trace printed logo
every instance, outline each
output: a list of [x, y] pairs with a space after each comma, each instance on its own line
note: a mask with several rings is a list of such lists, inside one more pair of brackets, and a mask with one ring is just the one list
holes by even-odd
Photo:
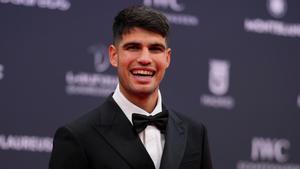
[[95, 45], [93, 46], [92, 46], [88, 49], [89, 53], [93, 55], [94, 57], [94, 62], [95, 70], [98, 72], [103, 72], [107, 70], [109, 68], [110, 64], [108, 56], [108, 52], [105, 46], [103, 45]]
[[200, 103], [205, 106], [217, 108], [221, 108], [232, 109], [234, 106], [234, 99], [230, 96], [225, 96], [229, 89], [230, 71], [230, 65], [229, 61], [216, 59], [213, 59], [209, 61], [209, 70], [208, 85], [210, 92], [214, 95], [209, 95], [205, 94], [200, 97]]
[[[163, 10], [163, 14], [168, 18], [169, 22], [174, 24], [188, 26], [197, 26], [199, 23], [199, 21], [196, 15], [193, 15], [185, 13], [186, 7], [184, 4], [177, 2], [177, 0], [144, 0], [143, 3], [146, 6]], [[170, 11], [172, 12], [167, 12]]]
[[4, 77], [4, 66], [0, 64], [0, 79], [1, 81]]
[[282, 18], [285, 14], [287, 10], [287, 5], [286, 0], [268, 0], [267, 3], [267, 8], [271, 16], [273, 16], [275, 18]]
[[238, 161], [237, 165], [237, 169], [258, 169], [256, 168], [265, 169], [275, 168], [286, 169], [299, 169], [300, 165], [295, 163], [288, 163], [290, 156], [289, 149], [290, 151], [291, 145], [291, 144], [289, 140], [282, 138], [279, 139], [275, 138], [271, 138], [255, 137], [252, 139], [251, 152], [251, 160], [247, 161]]
[[228, 61], [215, 60], [211, 60], [210, 62], [209, 79], [209, 88], [212, 93], [216, 95], [223, 95], [228, 91], [229, 85], [229, 73], [230, 63], [226, 62]]
[[288, 159], [288, 153], [287, 155], [288, 150], [290, 147], [290, 143], [288, 140], [284, 139], [279, 139], [261, 138], [253, 138], [252, 143], [251, 157], [253, 161], [266, 161], [264, 160], [272, 161], [276, 161], [282, 163], [282, 162], [286, 162]]
[[40, 152], [45, 152], [49, 153], [52, 151], [53, 143], [52, 145], [53, 139], [54, 138], [48, 137], [30, 136], [20, 135], [9, 135], [7, 136], [3, 134], [0, 134], [0, 150], [8, 150], [21, 151]]
[[66, 72], [65, 78], [66, 84], [66, 93], [69, 95], [82, 95], [87, 96], [106, 97], [114, 91], [118, 83], [118, 76], [110, 74], [105, 72], [109, 69], [110, 65], [106, 46], [101, 44], [97, 44], [89, 47], [87, 51], [89, 55], [92, 55], [94, 59], [94, 64], [96, 72], [92, 72], [94, 73], [80, 71], [78, 72], [70, 71]]
[[144, 0], [144, 5], [149, 6], [153, 6], [165, 8], [165, 9], [170, 8], [175, 11], [180, 12], [184, 10], [184, 5], [180, 4], [175, 0]]
[[0, 0], [0, 4], [1, 3], [7, 4], [8, 3], [19, 6], [34, 7], [43, 8], [51, 10], [57, 10], [66, 11], [70, 9], [71, 5], [71, 3], [67, 0]]
[[[300, 36], [300, 23], [287, 23], [282, 21], [267, 19], [267, 20], [259, 18], [246, 18], [244, 21], [244, 30], [248, 32], [256, 33], [261, 34], [268, 34], [287, 37], [295, 37], [299, 38]], [[267, 9], [272, 17], [277, 18], [281, 18], [286, 14], [287, 10], [287, 1], [285, 0], [267, 0]]]

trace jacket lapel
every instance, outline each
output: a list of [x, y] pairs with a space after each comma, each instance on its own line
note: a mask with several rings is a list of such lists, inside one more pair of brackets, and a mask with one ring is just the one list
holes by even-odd
[[160, 169], [178, 169], [180, 164], [183, 157], [186, 144], [187, 136], [187, 127], [185, 123], [173, 112], [169, 110], [169, 118], [168, 122], [166, 140], [164, 148], [164, 150], [161, 162]]
[[137, 133], [133, 129], [131, 124], [125, 115], [115, 102], [112, 97], [109, 97], [107, 101], [104, 103], [100, 109], [100, 123], [95, 126], [96, 130], [107, 140], [107, 143], [111, 145], [128, 163], [131, 168], [138, 169], [156, 169], [150, 157], [139, 138]]

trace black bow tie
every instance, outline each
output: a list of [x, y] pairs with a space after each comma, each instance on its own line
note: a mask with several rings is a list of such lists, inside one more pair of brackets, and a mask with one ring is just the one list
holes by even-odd
[[148, 116], [134, 113], [132, 115], [132, 120], [134, 128], [137, 132], [138, 133], [142, 132], [147, 126], [148, 125], [153, 125], [157, 127], [163, 134], [166, 132], [166, 128], [168, 119], [168, 113], [167, 111], [163, 111], [153, 116], [152, 115]]

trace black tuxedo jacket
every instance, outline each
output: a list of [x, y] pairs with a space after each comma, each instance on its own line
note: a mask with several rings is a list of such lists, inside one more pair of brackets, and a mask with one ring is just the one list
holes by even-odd
[[[155, 169], [154, 164], [146, 150], [138, 135], [134, 130], [130, 122], [111, 96], [101, 105], [101, 106], [91, 111], [75, 121], [63, 127], [59, 128], [56, 132], [53, 143], [53, 149], [49, 164], [49, 169]], [[169, 116], [165, 144], [161, 161], [160, 169], [212, 169], [206, 130], [202, 124], [196, 123], [169, 110]]]

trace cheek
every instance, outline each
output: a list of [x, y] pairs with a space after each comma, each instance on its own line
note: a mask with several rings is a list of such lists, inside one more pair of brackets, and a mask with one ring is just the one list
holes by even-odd
[[165, 57], [165, 56], [161, 58], [157, 61], [159, 68], [164, 70], [165, 69], [168, 67], [168, 61]]
[[130, 62], [129, 62], [125, 59], [121, 60], [119, 60], [118, 71], [119, 76], [121, 76], [125, 78], [128, 78], [126, 77], [130, 76], [130, 71], [129, 73], [130, 67]]
[[123, 69], [127, 67], [128, 63], [128, 59], [126, 59], [126, 56], [125, 58], [123, 54], [122, 57], [121, 55], [118, 61], [119, 68], [122, 68]]
[[124, 68], [125, 68], [129, 67], [132, 62], [133, 62], [135, 57], [134, 58], [133, 54], [130, 54], [126, 52], [123, 52], [123, 54], [122, 52], [120, 56], [119, 54], [119, 65], [123, 67]]

